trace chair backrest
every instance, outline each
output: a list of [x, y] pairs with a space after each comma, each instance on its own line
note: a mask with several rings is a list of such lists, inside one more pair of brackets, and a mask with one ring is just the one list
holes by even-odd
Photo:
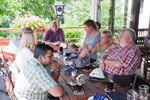
[[11, 74], [9, 70], [9, 68], [7, 62], [8, 61], [14, 61], [15, 59], [15, 54], [9, 52], [3, 51], [1, 51], [2, 55], [2, 61], [7, 73], [6, 82], [6, 87], [9, 95], [11, 99], [12, 100], [13, 100], [13, 96], [12, 93], [13, 95], [13, 90], [14, 86], [11, 76]]
[[14, 61], [15, 59], [15, 54], [8, 52], [4, 51], [0, 51], [2, 52], [3, 63], [6, 70], [8, 70], [7, 60], [8, 61]]
[[141, 52], [141, 56], [144, 57], [146, 54], [146, 47], [144, 37], [138, 37], [136, 42], [137, 48], [138, 46]]
[[0, 45], [8, 45], [10, 40], [12, 39], [10, 38], [0, 38]]

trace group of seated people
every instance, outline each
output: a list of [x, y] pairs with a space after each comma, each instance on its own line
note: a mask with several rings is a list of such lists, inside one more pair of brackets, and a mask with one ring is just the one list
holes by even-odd
[[[64, 33], [62, 29], [58, 27], [57, 21], [52, 21], [51, 26], [46, 32], [44, 36], [42, 44], [35, 45], [34, 36], [34, 31], [27, 27], [22, 29], [19, 33], [20, 38], [18, 38], [20, 42], [18, 49], [16, 53], [16, 58], [13, 64], [13, 68], [14, 72], [13, 81], [15, 84], [14, 92], [18, 100], [30, 100], [34, 99], [39, 100], [47, 100], [47, 95], [50, 93], [49, 98], [53, 100], [55, 97], [59, 97], [63, 95], [64, 91], [63, 87], [57, 82], [59, 77], [60, 71], [60, 67], [58, 62], [54, 59], [53, 54], [53, 49], [50, 45], [57, 42], [58, 44], [65, 41]], [[114, 76], [114, 81], [123, 87], [130, 84], [131, 77], [136, 71], [139, 67], [141, 62], [141, 57], [140, 52], [134, 42], [136, 37], [135, 31], [130, 28], [123, 29], [120, 33], [119, 44], [115, 44], [113, 41], [112, 33], [107, 30], [100, 33], [99, 29], [101, 24], [97, 24], [92, 20], [86, 20], [84, 24], [86, 35], [83, 45], [79, 48], [78, 53], [78, 57], [83, 58], [87, 56], [90, 57], [90, 62], [94, 64], [101, 69], [106, 73], [113, 74]], [[54, 69], [51, 73], [44, 67], [50, 66]]]

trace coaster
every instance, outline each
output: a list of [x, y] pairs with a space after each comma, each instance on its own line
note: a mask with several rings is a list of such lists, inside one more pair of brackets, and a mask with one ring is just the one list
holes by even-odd
[[84, 93], [84, 91], [77, 92], [79, 91], [76, 90], [75, 89], [74, 94], [79, 95], [83, 95]]
[[109, 90], [111, 89], [105, 88], [105, 92], [114, 92], [115, 90], [116, 89]]

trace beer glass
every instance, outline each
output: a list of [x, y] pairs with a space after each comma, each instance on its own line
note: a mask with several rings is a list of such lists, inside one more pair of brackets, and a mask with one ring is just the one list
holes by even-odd
[[107, 84], [107, 89], [106, 87], [105, 91], [108, 92], [114, 91], [114, 87], [113, 89], [114, 83], [114, 75], [112, 74], [107, 74], [108, 81]]
[[109, 74], [108, 75], [108, 81], [107, 88], [110, 90], [114, 89], [113, 88], [114, 83], [113, 79], [113, 75]]
[[83, 92], [82, 89], [83, 84], [78, 84], [77, 82], [77, 86], [76, 84], [74, 94], [79, 95], [83, 95], [84, 94], [84, 90]]
[[63, 46], [62, 48], [61, 46], [59, 52], [60, 50], [59, 55], [60, 60], [63, 60]]

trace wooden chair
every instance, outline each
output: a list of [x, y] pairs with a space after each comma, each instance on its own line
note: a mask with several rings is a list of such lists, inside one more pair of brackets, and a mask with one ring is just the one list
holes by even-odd
[[150, 48], [146, 47], [146, 51], [145, 55], [146, 53], [145, 57], [144, 68], [144, 77], [146, 80], [147, 77], [147, 73], [150, 72]]
[[14, 100], [14, 95], [13, 91], [14, 85], [12, 81], [10, 69], [9, 71], [9, 65], [6, 63], [9, 61], [14, 61], [15, 59], [15, 54], [3, 51], [1, 52], [2, 54], [2, 62], [5, 68], [7, 73], [6, 82], [6, 88], [11, 99], [12, 100]]

